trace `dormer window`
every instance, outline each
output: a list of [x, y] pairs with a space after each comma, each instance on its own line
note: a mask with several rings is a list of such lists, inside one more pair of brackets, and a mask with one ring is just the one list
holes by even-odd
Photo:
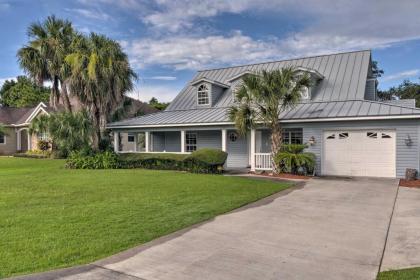
[[309, 100], [310, 98], [310, 89], [308, 87], [304, 87], [301, 92], [301, 99], [304, 100]]
[[197, 96], [197, 104], [200, 105], [209, 105], [210, 103], [209, 94], [209, 90], [207, 85], [205, 84], [203, 84], [198, 87]]

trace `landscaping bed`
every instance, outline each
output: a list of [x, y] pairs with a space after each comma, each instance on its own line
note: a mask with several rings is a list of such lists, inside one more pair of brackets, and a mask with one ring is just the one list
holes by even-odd
[[92, 262], [189, 226], [209, 219], [287, 188], [289, 184], [264, 180], [169, 171], [137, 169], [116, 169], [100, 170], [68, 169], [64, 167], [65, 160], [15, 158], [0, 158], [0, 278], [43, 271]]
[[259, 172], [249, 172], [252, 174], [259, 176], [270, 177], [287, 179], [302, 180], [307, 180], [313, 178], [310, 176], [299, 175], [288, 173], [281, 173], [277, 174], [265, 172], [257, 173]]
[[399, 184], [399, 186], [406, 187], [416, 188], [420, 188], [420, 180], [410, 180], [400, 179]]

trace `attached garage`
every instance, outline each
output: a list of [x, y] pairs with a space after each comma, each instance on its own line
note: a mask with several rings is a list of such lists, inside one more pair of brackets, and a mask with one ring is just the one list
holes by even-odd
[[323, 140], [322, 175], [351, 176], [388, 177], [396, 177], [396, 135], [395, 130], [342, 130], [338, 131], [324, 131]]

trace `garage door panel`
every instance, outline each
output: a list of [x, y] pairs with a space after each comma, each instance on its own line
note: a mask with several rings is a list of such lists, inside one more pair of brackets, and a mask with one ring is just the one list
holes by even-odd
[[324, 153], [322, 170], [322, 174], [329, 175], [360, 176], [387, 177], [395, 177], [395, 160], [396, 156], [395, 131], [389, 130], [362, 130], [358, 131], [326, 131], [324, 134]]

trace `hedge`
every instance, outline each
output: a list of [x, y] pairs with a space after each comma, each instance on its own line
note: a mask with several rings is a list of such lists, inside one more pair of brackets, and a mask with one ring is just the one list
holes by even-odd
[[111, 152], [99, 153], [92, 155], [85, 155], [82, 153], [72, 153], [66, 163], [67, 168], [87, 169], [125, 168], [123, 169], [137, 168], [187, 171], [197, 173], [208, 173], [217, 174], [223, 172], [223, 166], [227, 158], [227, 153], [214, 149], [203, 149], [189, 154], [154, 153], [128, 153], [117, 155]]

